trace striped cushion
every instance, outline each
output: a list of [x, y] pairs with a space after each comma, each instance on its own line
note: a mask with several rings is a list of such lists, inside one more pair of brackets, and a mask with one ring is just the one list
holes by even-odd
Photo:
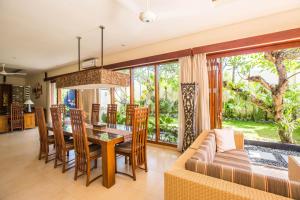
[[283, 196], [295, 199], [300, 199], [300, 182], [294, 182], [284, 179], [277, 178], [253, 173], [250, 171], [227, 166], [214, 163], [209, 163], [201, 162], [197, 160], [191, 161], [190, 162], [190, 158], [186, 164], [186, 169], [203, 174], [213, 177], [236, 183], [239, 184], [257, 189], [272, 193]]
[[235, 167], [235, 168], [247, 170], [251, 171], [251, 166], [249, 158], [247, 152], [246, 152], [242, 150], [229, 150], [231, 151], [222, 152], [218, 152], [215, 157], [213, 163], [227, 166], [231, 167]]
[[198, 148], [195, 153], [192, 157], [192, 159], [199, 160], [205, 162], [212, 163], [215, 157], [216, 149], [215, 135], [212, 133], [210, 133], [201, 144]]

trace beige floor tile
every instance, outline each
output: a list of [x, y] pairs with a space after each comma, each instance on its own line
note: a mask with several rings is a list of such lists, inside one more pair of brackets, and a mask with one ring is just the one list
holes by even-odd
[[[112, 200], [117, 199], [127, 200], [138, 199], [143, 199], [147, 200], [154, 199], [163, 199], [163, 172], [168, 169], [180, 154], [176, 151], [155, 146], [148, 145], [148, 172], [138, 169], [137, 172], [137, 180], [133, 181], [130, 177], [118, 174], [116, 176], [116, 183], [112, 188], [108, 189], [102, 186], [102, 178], [98, 179], [88, 187], [85, 186], [85, 176], [79, 177], [77, 181], [73, 181], [74, 168], [62, 174], [61, 167], [54, 168], [54, 161], [44, 164], [44, 160], [38, 161], [38, 157], [39, 142], [37, 129], [21, 131], [0, 135], [0, 200], [12, 200], [16, 199], [20, 200], [33, 199], [45, 200], [49, 199], [54, 200], [61, 200], [98, 199], [108, 199]], [[118, 171], [131, 172], [131, 167], [124, 164], [124, 157], [118, 157]], [[100, 158], [98, 168], [92, 171], [92, 177], [101, 174], [101, 160]]]

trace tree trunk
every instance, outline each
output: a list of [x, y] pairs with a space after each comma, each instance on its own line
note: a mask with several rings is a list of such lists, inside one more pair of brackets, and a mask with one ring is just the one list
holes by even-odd
[[[283, 95], [281, 94], [277, 95], [273, 95], [274, 109], [274, 121], [277, 123], [281, 123], [283, 119]], [[278, 134], [280, 138], [281, 142], [286, 143], [293, 143], [293, 141], [291, 133], [290, 133], [280, 126], [278, 126]]]

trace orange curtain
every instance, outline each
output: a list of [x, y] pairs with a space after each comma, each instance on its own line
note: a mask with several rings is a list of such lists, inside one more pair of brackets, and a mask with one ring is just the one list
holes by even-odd
[[222, 65], [221, 58], [217, 58], [213, 59], [208, 59], [207, 62], [208, 69], [209, 83], [209, 101], [210, 109], [210, 119], [211, 129], [216, 128], [221, 128], [222, 126]]

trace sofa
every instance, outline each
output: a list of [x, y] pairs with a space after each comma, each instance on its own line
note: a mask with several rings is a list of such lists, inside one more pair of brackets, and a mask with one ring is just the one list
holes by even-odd
[[236, 149], [222, 153], [216, 152], [216, 145], [214, 131], [203, 131], [189, 148], [179, 157], [171, 168], [164, 173], [164, 194], [165, 200], [185, 200], [208, 199], [226, 199], [230, 200], [241, 199], [257, 199], [261, 200], [266, 199], [300, 199], [300, 183], [291, 181], [284, 179], [253, 173], [251, 169], [251, 165], [247, 154], [244, 150], [244, 135], [238, 131], [234, 135]]

